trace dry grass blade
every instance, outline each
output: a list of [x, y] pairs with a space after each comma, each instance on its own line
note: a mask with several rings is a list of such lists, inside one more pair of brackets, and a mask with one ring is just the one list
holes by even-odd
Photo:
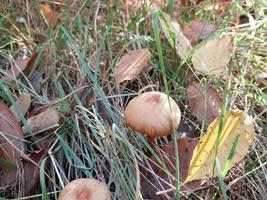
[[142, 49], [140, 50], [134, 50], [129, 52], [121, 58], [115, 69], [115, 75], [116, 83], [118, 84], [126, 80], [132, 80], [138, 76], [143, 69], [145, 65], [149, 60], [151, 55], [150, 51], [147, 49]]
[[0, 100], [0, 140], [1, 145], [0, 148], [0, 159], [1, 159], [6, 162], [0, 162], [0, 168], [2, 171], [2, 176], [0, 180], [0, 187], [5, 187], [10, 184], [16, 179], [17, 175], [17, 168], [20, 162], [20, 158], [21, 154], [17, 149], [19, 149], [22, 153], [24, 150], [24, 143], [17, 138], [22, 136], [22, 130], [15, 117], [12, 113], [8, 107], [4, 102]]
[[[59, 122], [59, 115], [57, 111], [52, 108], [47, 108], [42, 112], [34, 116], [30, 117], [27, 121], [30, 129], [35, 132], [35, 131], [39, 131], [43, 129], [44, 129], [57, 125]], [[29, 131], [26, 127], [23, 127], [23, 132], [26, 133]]]
[[226, 69], [228, 63], [231, 57], [233, 49], [231, 36], [226, 36], [222, 38], [210, 40], [194, 53], [192, 57], [192, 61], [193, 65], [197, 72], [199, 72], [208, 75], [218, 75], [224, 73]]
[[[17, 105], [20, 109], [21, 113], [24, 115], [26, 114], [31, 104], [31, 98], [30, 94], [29, 94], [25, 92], [23, 92], [18, 98], [16, 102]], [[19, 123], [20, 119], [21, 120], [19, 116], [18, 112], [13, 104], [10, 108], [11, 112], [13, 113]]]

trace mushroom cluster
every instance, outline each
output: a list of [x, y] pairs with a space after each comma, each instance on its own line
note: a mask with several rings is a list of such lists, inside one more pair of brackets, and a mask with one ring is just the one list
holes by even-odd
[[179, 108], [175, 101], [167, 95], [160, 92], [156, 92], [147, 92], [139, 95], [131, 100], [127, 106], [125, 110], [125, 120], [128, 126], [138, 132], [148, 136], [150, 140], [158, 136], [166, 136], [171, 134], [175, 132], [178, 127], [180, 123], [181, 117], [181, 113]]
[[106, 185], [103, 183], [95, 179], [91, 178], [82, 178], [73, 181], [66, 185], [59, 195], [58, 200], [111, 200], [111, 195]]

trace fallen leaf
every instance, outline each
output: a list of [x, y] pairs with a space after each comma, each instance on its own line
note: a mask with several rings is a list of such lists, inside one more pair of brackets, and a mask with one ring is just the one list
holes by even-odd
[[[31, 117], [28, 119], [27, 120], [30, 130], [34, 132], [38, 131], [57, 125], [59, 122], [59, 115], [57, 111], [52, 108], [47, 108], [40, 113]], [[26, 133], [30, 131], [24, 125], [23, 130], [24, 133]]]
[[31, 58], [25, 58], [25, 59], [22, 57], [18, 57], [15, 61], [11, 66], [11, 67], [7, 72], [11, 77], [7, 77], [8, 76], [1, 78], [3, 81], [9, 81], [9, 82], [13, 80], [14, 79], [10, 78], [12, 77], [15, 78], [25, 69], [26, 69], [27, 64], [30, 59]]
[[33, 194], [34, 191], [37, 187], [39, 182], [39, 167], [42, 160], [46, 157], [48, 152], [48, 148], [46, 148], [41, 150], [33, 152], [26, 157], [25, 156], [23, 162], [24, 180], [24, 191], [25, 195], [28, 195]]
[[15, 117], [12, 113], [9, 108], [4, 102], [0, 100], [0, 145], [0, 158], [1, 160], [0, 165], [0, 169], [2, 170], [0, 182], [0, 187], [5, 187], [9, 185], [14, 181], [16, 180], [18, 174], [17, 171], [18, 167], [20, 164], [21, 151], [23, 153], [24, 149], [24, 145], [23, 142], [18, 138], [22, 137], [22, 130]]
[[[11, 68], [6, 72], [11, 75], [14, 79], [15, 78], [24, 70], [32, 66], [36, 59], [38, 55], [38, 51], [37, 53], [35, 53], [29, 58], [18, 57], [15, 61], [11, 66]], [[13, 80], [11, 77], [4, 77], [0, 79], [4, 80], [2, 81], [7, 81], [9, 82]]]
[[[25, 115], [27, 112], [31, 104], [31, 98], [30, 94], [29, 94], [25, 92], [23, 92], [18, 98], [16, 102], [17, 105], [23, 115]], [[21, 121], [21, 120], [18, 113], [20, 112], [14, 107], [16, 106], [12, 105], [10, 108], [10, 110], [14, 115], [16, 119], [18, 122]]]
[[158, 11], [159, 15], [159, 19], [161, 27], [172, 48], [175, 48], [176, 50], [177, 55], [184, 59], [185, 58], [186, 58], [188, 54], [192, 49], [192, 47], [189, 40], [185, 37], [179, 24], [168, 15], [161, 11]]
[[231, 57], [233, 49], [232, 45], [231, 36], [226, 36], [222, 38], [210, 40], [197, 50], [194, 53], [192, 57], [192, 61], [193, 65], [197, 72], [200, 72], [207, 75], [216, 75], [224, 73], [226, 69], [228, 63]]
[[206, 87], [197, 82], [192, 82], [187, 88], [186, 92], [188, 99], [189, 105], [192, 112], [199, 120], [201, 122], [203, 122], [208, 125], [217, 117], [220, 115], [220, 110], [222, 103], [222, 101], [216, 90], [210, 86]]
[[115, 69], [115, 75], [116, 83], [118, 84], [126, 80], [132, 80], [138, 76], [143, 69], [145, 65], [149, 60], [151, 55], [150, 51], [147, 49], [142, 49], [140, 50], [134, 50], [129, 52], [121, 58]]
[[[174, 144], [175, 143], [171, 142], [165, 146], [161, 151], [158, 151], [158, 155], [163, 163], [165, 164], [167, 169], [171, 176], [167, 173], [159, 166], [159, 162], [157, 162], [155, 157], [151, 157], [152, 161], [149, 162], [153, 171], [146, 170], [144, 174], [145, 174], [146, 178], [142, 178], [142, 189], [143, 198], [153, 199], [155, 200], [160, 199], [164, 199], [163, 196], [167, 194], [170, 199], [175, 197], [175, 190], [168, 192], [163, 195], [156, 195], [157, 192], [167, 190], [171, 188], [171, 186], [175, 186], [175, 180], [172, 178], [176, 176], [176, 169], [175, 164], [176, 166], [175, 151]], [[180, 175], [180, 181], [183, 182], [187, 176], [190, 162], [194, 149], [198, 142], [198, 139], [188, 138], [182, 138], [177, 140], [177, 143], [179, 155], [179, 161], [180, 167], [179, 165]], [[180, 191], [190, 191], [200, 187], [200, 181], [194, 181], [181, 186]]]
[[[223, 128], [219, 139], [218, 150], [218, 160], [219, 160], [221, 169], [223, 170], [226, 164], [227, 158], [232, 148], [234, 142], [238, 137], [238, 142], [233, 156], [231, 166], [232, 166], [242, 160], [244, 156], [248, 153], [249, 147], [256, 135], [254, 129], [254, 127], [252, 118], [245, 114], [244, 111], [236, 110], [230, 110], [226, 112], [223, 123]], [[220, 119], [219, 117], [210, 124], [206, 134], [201, 138], [194, 151], [190, 165], [188, 175], [185, 182], [218, 176], [218, 173], [216, 169], [214, 171], [214, 163], [216, 144], [216, 140], [218, 133]]]
[[202, 20], [197, 19], [189, 23], [182, 31], [183, 33], [186, 37], [190, 41], [192, 45], [195, 44], [201, 40], [203, 40], [207, 38], [210, 34], [216, 30], [216, 26], [214, 24], [210, 24]]
[[47, 21], [47, 22], [50, 27], [54, 27], [57, 23], [59, 17], [59, 13], [52, 9], [50, 5], [44, 4], [40, 4], [40, 9], [44, 16]]

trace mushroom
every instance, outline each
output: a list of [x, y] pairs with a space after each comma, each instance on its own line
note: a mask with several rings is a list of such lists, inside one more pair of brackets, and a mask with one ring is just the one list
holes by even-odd
[[66, 185], [59, 195], [58, 200], [111, 200], [111, 195], [106, 185], [103, 183], [95, 179], [91, 178], [82, 178], [70, 182], [70, 183]]
[[150, 141], [154, 141], [154, 138], [158, 136], [165, 136], [169, 135], [173, 133], [175, 129], [177, 129], [180, 123], [181, 118], [181, 114], [180, 110], [178, 106], [172, 98], [163, 93], [159, 92], [148, 92], [139, 95], [130, 101], [125, 110], [125, 120], [128, 126], [138, 132], [148, 136]]

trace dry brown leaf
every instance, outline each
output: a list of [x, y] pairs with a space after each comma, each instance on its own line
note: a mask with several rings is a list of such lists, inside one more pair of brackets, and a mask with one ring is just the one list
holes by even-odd
[[184, 35], [185, 35], [188, 40], [190, 40], [192, 45], [195, 44], [201, 40], [206, 39], [210, 34], [216, 30], [216, 26], [214, 24], [210, 24], [202, 20], [197, 19], [189, 23], [182, 31]]
[[115, 75], [116, 83], [118, 84], [126, 80], [132, 80], [138, 76], [143, 69], [145, 65], [149, 60], [151, 55], [150, 51], [147, 49], [142, 49], [140, 50], [134, 50], [129, 52], [121, 58], [115, 69]]
[[[40, 113], [29, 118], [27, 121], [29, 125], [29, 128], [34, 132], [39, 131], [43, 129], [44, 129], [57, 125], [59, 122], [59, 115], [57, 111], [52, 108], [47, 108]], [[24, 125], [23, 130], [24, 133], [26, 133], [30, 131]]]
[[[14, 78], [15, 78], [26, 68], [27, 64], [30, 59], [31, 58], [26, 58], [24, 59], [23, 57], [19, 57], [15, 60], [14, 64], [12, 64], [10, 69], [6, 72], [9, 74]], [[0, 79], [3, 79], [1, 80], [8, 81], [12, 81], [12, 78], [8, 77], [4, 77]]]
[[[235, 164], [242, 160], [244, 156], [248, 153], [250, 145], [256, 136], [255, 132], [254, 127], [253, 119], [245, 114], [245, 112], [240, 110], [230, 110], [225, 113], [225, 116], [223, 122], [223, 128], [219, 140], [218, 147], [218, 154], [217, 156], [219, 161], [223, 176], [225, 176], [230, 168]], [[194, 180], [198, 180], [218, 176], [218, 170], [214, 169], [214, 162], [216, 147], [216, 143], [218, 135], [220, 121], [219, 117], [210, 124], [206, 134], [202, 137], [194, 150], [187, 177], [185, 182]], [[232, 147], [237, 138], [237, 144], [235, 149], [233, 153], [233, 157], [228, 160], [228, 156], [232, 150]]]
[[[142, 189], [143, 198], [148, 198], [156, 200], [160, 200], [165, 199], [164, 196], [165, 195], [168, 195], [169, 199], [173, 198], [175, 194], [174, 190], [171, 191], [162, 195], [156, 195], [156, 192], [167, 190], [171, 188], [175, 183], [172, 177], [174, 177], [176, 176], [176, 169], [175, 164], [176, 166], [175, 151], [174, 144], [175, 143], [171, 142], [165, 146], [162, 151], [158, 151], [158, 155], [172, 176], [168, 175], [164, 170], [154, 163], [158, 163], [154, 157], [152, 157], [153, 162], [150, 162], [153, 172], [146, 170], [144, 174], [146, 177], [142, 179]], [[183, 182], [187, 176], [190, 162], [194, 149], [198, 142], [198, 139], [188, 138], [177, 139], [177, 143], [179, 155], [179, 161], [180, 167], [179, 165], [180, 175], [180, 181]], [[194, 181], [181, 186], [181, 191], [188, 191], [193, 190], [201, 186], [199, 181]]]
[[192, 60], [193, 65], [197, 72], [200, 72], [207, 75], [218, 75], [224, 73], [226, 69], [228, 63], [231, 57], [233, 49], [231, 36], [225, 36], [224, 38], [218, 39], [209, 40], [209, 41], [193, 53]]
[[47, 21], [47, 22], [50, 27], [54, 27], [57, 23], [59, 17], [59, 13], [52, 9], [50, 5], [44, 4], [40, 4], [40, 9], [44, 16]]
[[194, 82], [188, 86], [187, 89], [186, 93], [188, 97], [189, 105], [192, 112], [199, 120], [201, 122], [203, 122], [208, 125], [209, 124], [220, 114], [220, 110], [222, 102], [222, 101], [216, 90], [210, 86], [206, 87], [196, 82]]
[[22, 130], [20, 126], [16, 120], [14, 115], [12, 113], [9, 108], [4, 102], [0, 100], [0, 145], [1, 143], [0, 150], [0, 159], [2, 159], [6, 161], [6, 162], [11, 165], [7, 165], [3, 162], [0, 162], [0, 168], [2, 171], [2, 176], [0, 180], [0, 187], [5, 187], [12, 183], [16, 178], [18, 173], [17, 174], [17, 169], [20, 163], [21, 152], [23, 153], [24, 149], [24, 145], [20, 138], [22, 135]]
[[[179, 24], [168, 15], [161, 11], [159, 11], [159, 14], [160, 24], [166, 37], [168, 40], [171, 46], [176, 49], [176, 51], [177, 55], [184, 59], [186, 58], [188, 54], [192, 49], [190, 42], [184, 35]], [[175, 39], [175, 41], [172, 40]], [[175, 38], [172, 37], [174, 36]]]
[[[25, 115], [27, 112], [31, 104], [31, 98], [30, 94], [29, 94], [25, 92], [23, 92], [18, 98], [16, 102], [17, 106], [19, 107], [22, 114]], [[18, 122], [22, 120], [20, 118], [18, 112], [13, 104], [10, 108], [11, 112], [13, 113], [16, 118]]]
[[[18, 57], [12, 65], [10, 69], [6, 72], [9, 74], [14, 78], [15, 78], [24, 70], [32, 66], [36, 59], [38, 55], [38, 51], [37, 53], [35, 53], [29, 58]], [[3, 77], [2, 80], [7, 81], [12, 81], [12, 78], [8, 77]]]
[[[39, 169], [40, 163], [46, 156], [48, 152], [48, 148], [46, 148], [41, 150], [33, 152], [29, 155], [28, 156], [29, 160], [25, 159], [28, 157], [24, 157], [23, 163], [24, 179], [24, 191], [25, 195], [28, 195], [33, 194], [34, 191], [38, 185], [39, 181]], [[36, 164], [36, 165], [33, 163], [34, 161]]]

